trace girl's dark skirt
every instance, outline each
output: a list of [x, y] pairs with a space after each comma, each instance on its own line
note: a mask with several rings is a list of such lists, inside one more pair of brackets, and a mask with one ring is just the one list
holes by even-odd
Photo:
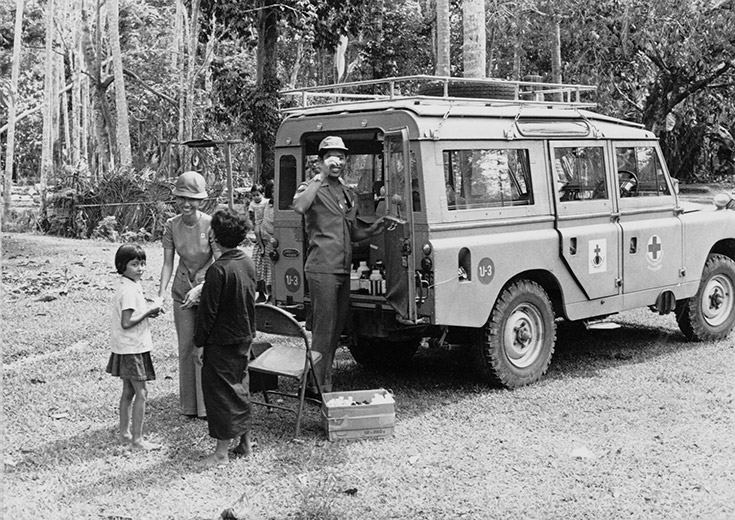
[[157, 379], [155, 373], [150, 354], [150, 352], [133, 354], [120, 354], [112, 353], [107, 364], [106, 371], [112, 375], [120, 378], [141, 381], [148, 381]]
[[251, 418], [251, 406], [249, 396], [249, 386], [247, 369], [250, 350], [250, 342], [237, 344], [223, 345], [205, 345], [202, 373], [202, 388], [207, 415], [209, 433], [211, 437], [220, 440], [233, 439], [249, 431]]

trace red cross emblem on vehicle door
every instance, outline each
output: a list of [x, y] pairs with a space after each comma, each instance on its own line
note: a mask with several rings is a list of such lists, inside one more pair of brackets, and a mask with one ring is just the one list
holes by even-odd
[[658, 235], [652, 235], [648, 240], [646, 252], [646, 257], [649, 269], [656, 270], [660, 268], [664, 252], [662, 241]]

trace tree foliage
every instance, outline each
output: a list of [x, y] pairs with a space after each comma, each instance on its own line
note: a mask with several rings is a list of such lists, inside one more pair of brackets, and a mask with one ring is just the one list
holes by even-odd
[[[733, 131], [735, 88], [735, 0], [486, 0], [487, 70], [492, 77], [510, 79], [532, 74], [550, 80], [554, 26], [558, 23], [563, 81], [598, 85], [596, 100], [601, 112], [642, 123], [659, 135], [672, 173], [683, 180], [714, 180], [733, 173]], [[344, 56], [341, 78], [350, 81], [434, 71], [437, 19], [433, 1], [423, 0], [201, 0], [199, 43], [196, 52], [197, 75], [188, 89], [193, 94], [193, 137], [245, 138], [264, 150], [263, 156], [273, 160], [272, 146], [278, 123], [278, 90], [286, 85], [302, 86], [335, 81], [341, 68], [335, 66], [335, 50]], [[180, 70], [172, 66], [175, 2], [160, 0], [120, 0], [120, 40], [130, 118], [134, 170], [141, 171], [149, 167], [170, 177], [189, 165], [176, 156], [182, 91]], [[17, 114], [29, 113], [17, 124], [16, 179], [38, 179], [42, 111], [32, 112], [43, 101], [45, 0], [25, 0], [23, 47]], [[76, 44], [81, 26], [88, 26], [93, 43], [100, 42], [100, 95], [110, 103], [112, 119], [116, 115], [112, 96], [108, 38], [105, 27], [97, 28], [91, 3], [84, 3], [86, 16], [77, 26], [63, 9], [57, 15], [58, 39], [53, 51], [62, 55], [66, 78], [74, 77]], [[463, 76], [462, 0], [449, 1], [450, 69], [453, 76]], [[8, 78], [13, 29], [13, 5], [0, 4], [0, 75]], [[63, 134], [63, 117], [53, 146], [55, 176], [85, 169], [72, 163]], [[84, 136], [90, 147], [86, 163], [92, 172], [100, 171], [94, 139]], [[264, 31], [268, 31], [271, 55], [258, 65], [258, 45], [263, 43]], [[0, 128], [7, 119], [7, 106], [0, 102]], [[265, 162], [263, 171], [272, 174], [273, 165]], [[74, 103], [72, 92], [66, 92], [67, 103]]]

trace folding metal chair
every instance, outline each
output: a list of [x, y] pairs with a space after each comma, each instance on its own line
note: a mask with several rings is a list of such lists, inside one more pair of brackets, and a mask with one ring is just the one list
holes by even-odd
[[[299, 381], [299, 386], [297, 394], [270, 389], [262, 385], [263, 401], [252, 400], [253, 404], [265, 406], [270, 410], [274, 408], [285, 410], [296, 413], [296, 430], [295, 437], [299, 436], [304, 406], [306, 389], [310, 373], [314, 373], [314, 365], [320, 361], [322, 356], [317, 352], [312, 352], [309, 337], [304, 327], [288, 312], [275, 306], [267, 304], [255, 304], [256, 331], [278, 336], [303, 338], [303, 345], [293, 345], [294, 342], [274, 344], [250, 362], [248, 371], [292, 378]], [[298, 406], [296, 410], [290, 407], [272, 403], [269, 399], [269, 395], [276, 395], [298, 399]], [[320, 383], [314, 377], [320, 401], [322, 394]]]

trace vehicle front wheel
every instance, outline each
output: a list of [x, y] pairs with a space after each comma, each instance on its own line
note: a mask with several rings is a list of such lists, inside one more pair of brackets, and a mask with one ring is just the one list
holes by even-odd
[[543, 288], [534, 282], [522, 280], [507, 287], [500, 295], [484, 328], [483, 340], [476, 345], [475, 352], [481, 375], [493, 384], [498, 384], [506, 388], [517, 388], [537, 381], [547, 370], [554, 350], [556, 331], [553, 308], [550, 300]]
[[420, 346], [421, 338], [412, 338], [399, 341], [392, 341], [382, 338], [375, 338], [363, 336], [358, 336], [353, 338], [348, 347], [355, 361], [362, 365], [372, 368], [379, 369], [399, 369], [407, 366]]
[[704, 268], [701, 281], [697, 292], [693, 297], [677, 302], [676, 311], [677, 322], [681, 331], [689, 340], [698, 341], [718, 340], [726, 338], [735, 325], [735, 262], [729, 257], [718, 254], [709, 255]]

